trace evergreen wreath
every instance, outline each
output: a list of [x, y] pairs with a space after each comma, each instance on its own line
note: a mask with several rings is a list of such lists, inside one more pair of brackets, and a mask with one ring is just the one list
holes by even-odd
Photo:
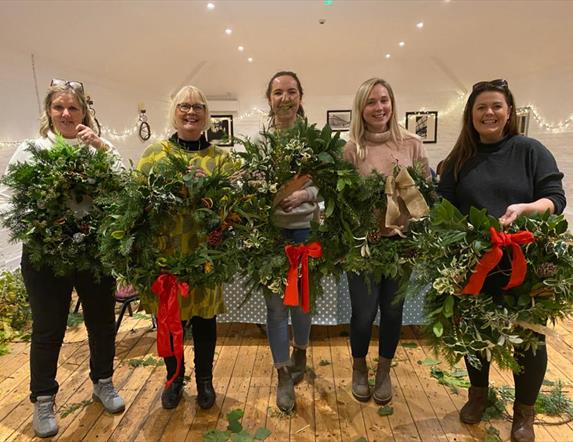
[[[102, 243], [101, 251], [104, 263], [108, 265], [119, 279], [134, 286], [143, 297], [152, 296], [151, 287], [156, 278], [165, 272], [175, 275], [180, 282], [185, 282], [194, 288], [212, 288], [230, 279], [236, 271], [235, 226], [243, 220], [235, 208], [241, 203], [241, 196], [237, 195], [228, 172], [230, 164], [222, 163], [208, 176], [202, 176], [190, 167], [185, 157], [172, 153], [153, 165], [148, 174], [134, 170], [125, 181], [123, 191], [109, 200], [109, 214], [101, 227]], [[176, 217], [184, 217], [186, 223], [194, 226], [190, 247], [190, 253], [186, 254], [169, 245], [169, 225]]]
[[[472, 208], [468, 216], [464, 216], [448, 201], [444, 200], [432, 208], [430, 216], [425, 223], [418, 224], [413, 241], [418, 250], [416, 257], [417, 282], [422, 286], [432, 284], [425, 301], [427, 316], [427, 334], [436, 352], [441, 352], [452, 365], [465, 356], [478, 369], [482, 364], [478, 357], [497, 362], [501, 368], [510, 368], [517, 372], [521, 369], [515, 359], [516, 353], [531, 350], [536, 351], [542, 343], [537, 335], [548, 333], [546, 322], [553, 323], [573, 313], [573, 242], [563, 215], [551, 215], [547, 213], [530, 217], [521, 216], [506, 230], [510, 235], [527, 230], [533, 234], [534, 241], [521, 246], [524, 254], [527, 270], [523, 284], [504, 292], [503, 301], [500, 305], [486, 294], [463, 294], [483, 255], [492, 249], [490, 227], [500, 232], [500, 225], [497, 219], [487, 215], [486, 211]], [[493, 272], [511, 273], [511, 270], [495, 268]]]
[[13, 190], [9, 209], [2, 214], [2, 225], [10, 230], [10, 240], [23, 243], [33, 265], [38, 268], [49, 267], [60, 277], [76, 270], [91, 270], [97, 277], [101, 271], [97, 232], [101, 221], [107, 209], [101, 197], [117, 192], [120, 188], [120, 173], [114, 168], [117, 160], [111, 153], [91, 149], [84, 145], [73, 146], [68, 143], [60, 135], [50, 149], [43, 149], [28, 141], [27, 149], [31, 154], [30, 161], [11, 164], [1, 182]]
[[327, 233], [319, 222], [311, 222], [311, 235], [306, 244], [319, 240], [322, 246], [322, 258], [309, 260], [311, 305], [314, 305], [314, 299], [322, 294], [321, 277], [330, 274], [338, 275], [342, 272], [341, 259], [349, 248], [348, 241], [354, 244], [353, 236], [349, 219], [352, 215], [345, 201], [359, 181], [359, 177], [350, 165], [341, 159], [341, 151], [344, 141], [326, 125], [321, 131], [303, 119], [298, 119], [293, 128], [288, 130], [263, 130], [258, 140], [245, 139], [238, 141], [244, 146], [245, 152], [236, 152], [236, 156], [242, 161], [241, 186], [245, 203], [241, 208], [246, 221], [240, 228], [239, 252], [240, 268], [246, 280], [248, 293], [261, 288], [265, 294], [283, 296], [289, 264], [284, 247], [285, 243], [280, 228], [272, 224], [273, 203], [282, 190], [299, 177], [309, 176], [314, 186], [319, 187], [319, 196], [325, 203], [324, 219], [330, 220], [331, 230]]

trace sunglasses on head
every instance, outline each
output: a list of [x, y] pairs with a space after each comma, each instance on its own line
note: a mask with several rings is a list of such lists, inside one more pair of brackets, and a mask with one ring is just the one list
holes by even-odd
[[504, 79], [494, 79], [496, 80], [486, 81], [482, 81], [478, 82], [473, 85], [472, 90], [473, 91], [484, 88], [491, 87], [506, 90], [508, 89], [508, 82]]
[[84, 90], [83, 83], [82, 83], [78, 81], [70, 81], [58, 79], [52, 79], [50, 85], [50, 87], [55, 86], [63, 86], [68, 87], [74, 90], [83, 94]]

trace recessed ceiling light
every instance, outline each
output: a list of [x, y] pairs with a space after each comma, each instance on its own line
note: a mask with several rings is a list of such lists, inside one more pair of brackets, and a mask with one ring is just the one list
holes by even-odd
[[244, 51], [244, 47], [242, 46], [238, 46], [238, 51], [243, 52]]
[[231, 28], [227, 28], [226, 27], [225, 32], [227, 35], [231, 35], [232, 34], [232, 30]]
[[400, 47], [404, 47], [405, 46], [405, 42], [404, 41], [400, 41], [399, 44]]
[[253, 61], [253, 58], [251, 57], [250, 57], [246, 60], [250, 63], [254, 62]]
[[385, 58], [388, 59], [392, 58], [391, 57], [391, 55], [392, 54], [389, 53], [385, 54]]
[[207, 3], [207, 9], [209, 10], [213, 10], [215, 8], [215, 4], [211, 2]]
[[422, 22], [418, 22], [416, 25], [416, 26], [418, 29], [422, 29], [424, 27], [424, 23]]

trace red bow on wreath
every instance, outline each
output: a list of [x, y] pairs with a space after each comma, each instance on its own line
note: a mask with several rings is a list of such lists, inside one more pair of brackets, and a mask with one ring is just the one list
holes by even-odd
[[[183, 332], [177, 295], [179, 293], [184, 297], [188, 295], [189, 287], [187, 283], [180, 283], [174, 274], [164, 273], [157, 277], [151, 287], [152, 292], [159, 297], [159, 306], [157, 316], [157, 347], [159, 356], [164, 357], [175, 356], [177, 361], [177, 366], [175, 374], [165, 383], [168, 388], [176, 378], [180, 372], [183, 353]], [[170, 339], [171, 335], [173, 340], [173, 348], [171, 345]]]
[[314, 242], [307, 245], [303, 244], [297, 245], [285, 245], [285, 252], [289, 261], [290, 267], [287, 276], [287, 283], [284, 294], [283, 305], [294, 306], [299, 305], [298, 273], [299, 263], [301, 267], [302, 288], [300, 304], [304, 312], [307, 313], [310, 311], [310, 294], [308, 268], [308, 257], [318, 258], [322, 256], [322, 249], [319, 242]]
[[502, 289], [507, 290], [522, 284], [525, 278], [527, 270], [527, 264], [521, 245], [531, 243], [535, 241], [534, 235], [527, 230], [518, 232], [514, 234], [507, 234], [502, 232], [498, 232], [492, 227], [490, 227], [490, 232], [492, 248], [482, 256], [468, 282], [462, 292], [463, 294], [478, 295], [488, 274], [499, 262], [503, 255], [502, 247], [511, 246], [512, 250], [511, 271], [510, 282]]

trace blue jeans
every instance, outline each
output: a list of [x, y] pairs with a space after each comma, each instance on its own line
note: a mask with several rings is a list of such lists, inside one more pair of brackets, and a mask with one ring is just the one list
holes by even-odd
[[[277, 295], [266, 295], [265, 298], [267, 309], [267, 334], [273, 358], [274, 366], [277, 368], [290, 365], [288, 321], [290, 311], [293, 334], [294, 346], [305, 350], [308, 346], [311, 326], [311, 313], [304, 313], [300, 306], [290, 307], [284, 305], [282, 297]], [[283, 229], [283, 235], [286, 240], [297, 243], [304, 243], [307, 239], [310, 233], [310, 229]]]
[[[349, 290], [352, 310], [350, 328], [350, 338], [352, 357], [361, 358], [367, 356], [372, 330], [372, 325], [380, 308], [379, 347], [379, 356], [392, 359], [395, 353], [400, 336], [404, 298], [395, 296], [399, 286], [398, 280], [383, 277], [380, 282], [376, 282], [372, 275], [348, 273]], [[367, 284], [368, 278], [370, 283], [370, 291]]]

